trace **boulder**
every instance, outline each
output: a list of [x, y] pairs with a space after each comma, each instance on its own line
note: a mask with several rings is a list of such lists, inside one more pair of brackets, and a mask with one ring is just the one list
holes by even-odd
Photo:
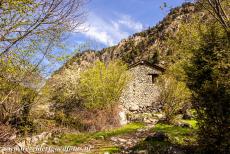
[[185, 123], [180, 122], [175, 125], [177, 126], [185, 128], [192, 128], [192, 126], [190, 124], [186, 123]]
[[31, 144], [35, 144], [39, 141], [37, 137], [35, 136], [34, 135], [31, 139]]
[[128, 141], [126, 139], [118, 138], [118, 140], [117, 138], [118, 142], [121, 142], [124, 143]]
[[134, 104], [133, 105], [129, 107], [129, 111], [133, 112], [134, 111], [138, 111], [139, 110], [139, 106]]
[[138, 154], [148, 154], [148, 151], [146, 150], [141, 150], [136, 152]]
[[120, 125], [124, 125], [128, 123], [127, 117], [125, 112], [123, 111], [119, 112]]
[[145, 141], [155, 141], [153, 140], [162, 141], [167, 141], [168, 140], [168, 136], [164, 133], [160, 132], [157, 132], [153, 135], [151, 135], [146, 138]]
[[193, 118], [194, 117], [190, 114], [192, 113], [189, 113], [187, 110], [186, 113], [184, 113], [182, 118], [186, 120], [189, 120]]
[[118, 140], [118, 138], [116, 137], [111, 137], [110, 140], [114, 142], [117, 142]]

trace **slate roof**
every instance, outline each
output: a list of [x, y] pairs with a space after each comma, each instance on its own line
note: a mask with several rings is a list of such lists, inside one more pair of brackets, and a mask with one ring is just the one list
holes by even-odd
[[162, 72], [166, 71], [164, 70], [166, 69], [161, 66], [156, 64], [152, 64], [149, 62], [144, 60], [140, 60], [142, 61], [139, 61], [135, 63], [130, 65], [129, 68], [131, 68], [135, 67], [139, 65], [144, 65], [158, 70]]

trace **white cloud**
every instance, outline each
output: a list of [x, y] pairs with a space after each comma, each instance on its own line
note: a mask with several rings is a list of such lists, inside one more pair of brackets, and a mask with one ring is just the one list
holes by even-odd
[[89, 15], [88, 20], [86, 24], [87, 30], [83, 33], [82, 34], [86, 36], [99, 42], [109, 46], [113, 45], [117, 43], [122, 39], [127, 38], [130, 34], [131, 33], [140, 31], [143, 29], [143, 25], [139, 22], [135, 22], [130, 16], [126, 15], [120, 15], [118, 19], [116, 20], [106, 20], [94, 14], [90, 14], [92, 15]]
[[143, 24], [139, 22], [135, 21], [130, 17], [132, 16], [126, 15], [122, 15], [120, 20], [117, 22], [119, 23], [125, 26], [126, 26], [134, 31], [138, 32], [143, 30]]

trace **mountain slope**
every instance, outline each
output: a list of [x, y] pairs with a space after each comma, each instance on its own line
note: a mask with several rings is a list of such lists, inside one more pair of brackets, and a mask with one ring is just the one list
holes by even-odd
[[156, 63], [153, 58], [159, 57], [159, 63], [167, 65], [168, 61], [163, 61], [164, 57], [165, 57], [171, 53], [167, 46], [165, 42], [169, 36], [175, 35], [178, 30], [181, 23], [184, 22], [189, 21], [193, 14], [200, 12], [193, 6], [195, 5], [191, 3], [187, 3], [179, 7], [172, 9], [168, 15], [159, 23], [155, 26], [144, 31], [133, 35], [128, 38], [123, 40], [117, 45], [111, 47], [105, 48], [100, 51], [86, 51], [82, 53], [78, 53], [63, 66], [59, 71], [69, 67], [76, 64], [80, 66], [86, 65], [95, 61], [96, 60], [101, 60], [107, 62], [113, 59], [121, 59], [127, 63], [131, 64], [144, 59]]

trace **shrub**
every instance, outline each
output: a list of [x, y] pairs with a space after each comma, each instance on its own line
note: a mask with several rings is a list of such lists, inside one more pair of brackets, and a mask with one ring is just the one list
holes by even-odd
[[60, 74], [54, 76], [53, 80], [54, 86], [51, 90], [51, 95], [50, 99], [53, 103], [53, 108], [55, 112], [55, 119], [57, 123], [63, 126], [67, 127], [71, 127], [80, 130], [99, 130], [107, 128], [105, 127], [116, 126], [119, 124], [118, 118], [118, 114], [117, 103], [123, 89], [127, 82], [128, 82], [129, 76], [126, 71], [128, 67], [120, 61], [113, 61], [106, 65], [98, 60], [95, 64], [81, 72], [81, 70], [77, 68], [70, 68], [65, 70]]
[[165, 114], [167, 123], [168, 122], [173, 122], [175, 115], [189, 103], [190, 103], [190, 95], [191, 95], [189, 90], [184, 82], [178, 81], [174, 78], [173, 77], [166, 74], [164, 75], [162, 75], [158, 81], [158, 85], [160, 93], [158, 99], [159, 103], [160, 101], [162, 105], [163, 103], [163, 111]]
[[107, 65], [99, 61], [97, 61], [94, 66], [81, 73], [80, 82], [80, 89], [79, 94], [81, 98], [84, 103], [84, 106], [89, 109], [103, 109], [114, 104], [118, 102], [119, 99], [123, 89], [127, 83], [129, 78], [129, 77], [126, 71], [127, 70], [127, 66], [122, 63], [121, 61], [113, 61], [111, 62]]
[[0, 124], [0, 146], [7, 146], [11, 145], [11, 146], [15, 144], [14, 139], [13, 141], [13, 136], [16, 136], [16, 130], [12, 128], [8, 125]]
[[191, 63], [186, 70], [189, 78], [188, 83], [189, 87], [193, 90], [193, 105], [197, 112], [197, 118], [199, 129], [199, 143], [202, 147], [207, 153], [229, 153], [230, 151], [229, 146], [230, 148], [230, 128], [229, 130], [230, 122], [230, 72], [229, 74], [230, 67], [229, 63], [230, 55], [230, 44], [227, 35], [215, 24], [208, 27], [206, 33], [200, 34], [203, 36], [201, 44], [199, 48], [193, 52], [194, 54], [191, 60]]

